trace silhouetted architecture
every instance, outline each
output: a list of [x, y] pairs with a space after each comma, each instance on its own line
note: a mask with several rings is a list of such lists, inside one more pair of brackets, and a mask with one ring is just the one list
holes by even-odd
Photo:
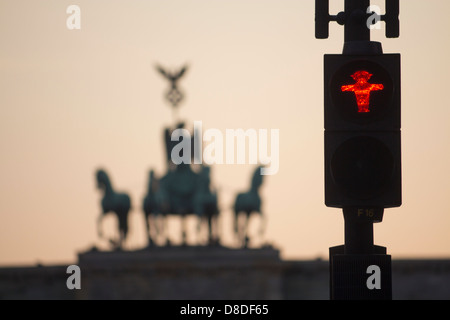
[[[276, 250], [252, 249], [231, 250], [221, 247], [170, 247], [155, 247], [141, 252], [115, 251], [111, 252], [87, 252], [80, 254], [77, 261], [69, 262], [65, 265], [43, 266], [0, 267], [0, 299], [138, 299], [235, 300], [281, 299], [286, 300], [329, 300], [329, 260], [290, 261], [280, 260]], [[392, 263], [393, 273], [393, 300], [450, 300], [450, 260], [397, 260], [393, 259]], [[68, 275], [65, 270], [74, 262], [81, 267], [81, 290], [69, 290], [66, 286]]]

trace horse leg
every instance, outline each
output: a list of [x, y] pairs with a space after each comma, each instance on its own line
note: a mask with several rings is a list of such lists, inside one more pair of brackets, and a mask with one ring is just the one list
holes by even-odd
[[146, 223], [146, 227], [148, 240], [148, 246], [152, 246], [153, 244], [153, 242], [151, 234], [151, 227], [150, 220], [152, 219], [152, 215], [150, 214], [146, 214], [146, 218], [145, 219]]
[[168, 217], [165, 217], [163, 221], [163, 228], [164, 236], [166, 240], [166, 244], [171, 245], [171, 241], [169, 235], [167, 231], [168, 229]]
[[218, 219], [218, 215], [214, 213], [210, 216], [210, 238], [213, 245], [218, 245], [219, 243], [219, 234]]
[[217, 236], [217, 216], [213, 213], [210, 218], [211, 222], [211, 236], [213, 244], [215, 245], [218, 243]]
[[215, 241], [217, 245], [220, 244], [221, 235], [220, 230], [221, 230], [220, 228], [219, 213], [216, 213], [213, 218], [214, 224], [214, 235]]
[[261, 221], [259, 233], [261, 238], [262, 238], [265, 232], [267, 223], [267, 219], [266, 215], [262, 212], [260, 212]]
[[116, 244], [116, 249], [118, 250], [122, 250], [125, 240], [126, 236], [126, 232], [124, 230], [120, 229], [119, 232], [119, 238]]
[[213, 225], [212, 227], [213, 221], [212, 216], [210, 213], [207, 217], [208, 231], [208, 245], [210, 245], [214, 244], [213, 233]]
[[246, 232], [248, 220], [246, 212], [241, 212], [236, 214], [235, 223], [236, 223], [235, 228], [237, 236], [239, 246], [242, 247], [246, 247]]
[[165, 216], [159, 215], [156, 217], [155, 218], [155, 227], [157, 238], [162, 242], [160, 243], [166, 244], [164, 225], [165, 221]]
[[240, 215], [238, 211], [235, 211], [234, 224], [234, 230], [238, 243], [239, 247], [240, 246], [242, 245], [241, 240], [241, 230], [239, 222], [239, 215]]
[[158, 238], [163, 245], [169, 245], [170, 243], [170, 241], [166, 232], [167, 228], [167, 224], [168, 216], [163, 214], [161, 214], [156, 218], [157, 220], [157, 226], [158, 224], [157, 232]]
[[181, 218], [181, 222], [182, 240], [182, 244], [183, 246], [187, 245], [187, 241], [186, 224], [186, 215], [184, 214], [182, 214]]
[[117, 216], [119, 221], [119, 239], [117, 244], [118, 248], [119, 249], [123, 249], [123, 246], [127, 237], [128, 231], [128, 210], [126, 211], [121, 211], [117, 212]]
[[202, 227], [201, 229], [202, 224], [203, 220], [202, 222], [203, 218], [202, 217], [198, 217], [197, 222], [196, 231], [198, 236], [200, 234]]
[[243, 228], [243, 235], [242, 233], [243, 239], [243, 245], [246, 249], [248, 247], [249, 239], [248, 233], [248, 229], [249, 221], [251, 216], [251, 212], [246, 212], [245, 216], [245, 220]]
[[197, 243], [201, 243], [202, 233], [202, 226], [204, 222], [204, 217], [200, 215], [196, 217], [198, 218], [197, 222], [197, 226], [196, 228], [197, 236]]
[[104, 215], [102, 212], [98, 217], [97, 220], [97, 231], [99, 238], [103, 238], [103, 234], [101, 226]]
[[234, 222], [234, 232], [237, 236], [239, 230], [238, 225], [238, 220], [239, 212], [237, 211], [235, 211]]
[[125, 236], [124, 237], [124, 232], [125, 231], [121, 230], [119, 232], [119, 239], [117, 243], [117, 248], [115, 249], [120, 250], [124, 249], [123, 248], [123, 244]]

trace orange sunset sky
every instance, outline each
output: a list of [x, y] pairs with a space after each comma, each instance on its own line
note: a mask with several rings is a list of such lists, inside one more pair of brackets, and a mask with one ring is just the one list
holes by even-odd
[[[130, 215], [130, 235], [127, 247], [131, 249], [145, 246], [144, 223], [141, 205], [147, 186], [148, 171], [152, 168], [161, 175], [165, 170], [162, 129], [173, 124], [173, 114], [163, 97], [168, 84], [154, 68], [156, 63], [175, 70], [186, 63], [190, 68], [179, 84], [187, 96], [178, 115], [191, 126], [194, 121], [202, 121], [204, 129], [279, 129], [279, 172], [265, 178], [261, 193], [269, 224], [264, 239], [255, 238], [255, 244], [272, 243], [285, 259], [328, 259], [328, 247], [344, 243], [344, 222], [341, 211], [324, 206], [323, 139], [323, 54], [342, 52], [343, 28], [333, 22], [328, 40], [316, 40], [314, 36], [314, 0], [89, 0], [0, 0], [0, 265], [68, 263], [76, 260], [76, 254], [95, 245], [104, 249], [107, 244], [96, 236], [96, 220], [100, 210], [101, 193], [96, 188], [94, 173], [99, 166], [105, 168], [110, 175], [115, 189], [129, 193], [134, 209]], [[384, 221], [375, 226], [375, 244], [386, 246], [393, 258], [449, 257], [450, 250], [450, 105], [448, 101], [450, 65], [450, 2], [446, 0], [400, 0], [401, 35], [399, 39], [384, 39], [384, 28], [372, 31], [372, 39], [383, 43], [384, 52], [402, 54], [402, 137], [403, 207], [385, 210]], [[233, 246], [230, 209], [236, 193], [248, 189], [254, 165], [224, 165], [212, 166], [212, 180], [220, 192], [224, 245]], [[66, 8], [73, 3], [81, 8], [81, 30], [68, 30]], [[179, 220], [171, 219], [169, 223], [174, 243], [179, 239]], [[114, 234], [115, 219], [111, 217], [104, 221], [105, 233]], [[335, 14], [343, 9], [343, 0], [331, 1], [330, 13]], [[255, 233], [258, 223], [255, 218], [250, 230]], [[189, 221], [190, 229], [195, 230], [195, 221]], [[385, 1], [371, 1], [383, 7]]]

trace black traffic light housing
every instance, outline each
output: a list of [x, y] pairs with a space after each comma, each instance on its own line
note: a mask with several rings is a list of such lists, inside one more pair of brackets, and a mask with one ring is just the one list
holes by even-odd
[[325, 92], [324, 96], [325, 136], [325, 204], [330, 207], [373, 207], [386, 208], [401, 206], [401, 129], [400, 54], [380, 54], [378, 55], [324, 55], [324, 84]]
[[[329, 0], [316, 0], [316, 38], [323, 39], [328, 38], [328, 25], [332, 20], [344, 26], [344, 46], [342, 55], [325, 55], [325, 97], [325, 202], [327, 206], [342, 208], [345, 224], [345, 245], [330, 247], [330, 298], [334, 300], [367, 299], [371, 300], [392, 299], [392, 285], [391, 256], [387, 254], [386, 248], [374, 244], [373, 231], [373, 223], [382, 221], [384, 209], [401, 206], [401, 161], [400, 54], [383, 54], [381, 43], [370, 41], [370, 25], [379, 20], [386, 22], [386, 37], [393, 38], [399, 36], [399, 0], [386, 0], [386, 14], [375, 19], [369, 0], [344, 0], [345, 10], [334, 16], [329, 14]], [[378, 269], [379, 286], [375, 288], [369, 286], [367, 274], [372, 266]]]

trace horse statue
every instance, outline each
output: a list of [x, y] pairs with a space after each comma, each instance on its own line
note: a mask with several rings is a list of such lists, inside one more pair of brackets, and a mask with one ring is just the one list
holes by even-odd
[[234, 229], [239, 245], [243, 247], [247, 247], [249, 242], [248, 231], [248, 224], [250, 217], [253, 213], [258, 213], [261, 218], [260, 234], [262, 235], [265, 230], [265, 216], [261, 209], [261, 198], [258, 192], [263, 180], [261, 173], [261, 165], [254, 172], [251, 183], [250, 191], [243, 193], [239, 193], [236, 198], [234, 205]]
[[97, 227], [99, 238], [103, 237], [101, 226], [102, 221], [105, 215], [109, 213], [115, 213], [117, 217], [118, 221], [119, 236], [118, 240], [109, 240], [112, 245], [117, 249], [122, 249], [128, 233], [128, 214], [131, 208], [131, 204], [130, 197], [124, 193], [118, 193], [114, 191], [110, 180], [105, 170], [99, 169], [96, 174], [97, 185], [99, 189], [103, 190], [104, 194], [102, 200], [101, 199], [102, 212], [99, 216], [97, 222]]
[[206, 166], [202, 166], [199, 176], [196, 193], [193, 200], [194, 204], [194, 212], [198, 215], [199, 221], [198, 230], [199, 232], [202, 224], [206, 223], [208, 227], [208, 245], [215, 245], [219, 243], [218, 217], [220, 212], [218, 206], [218, 199], [217, 192], [212, 192], [210, 185], [210, 168]]

